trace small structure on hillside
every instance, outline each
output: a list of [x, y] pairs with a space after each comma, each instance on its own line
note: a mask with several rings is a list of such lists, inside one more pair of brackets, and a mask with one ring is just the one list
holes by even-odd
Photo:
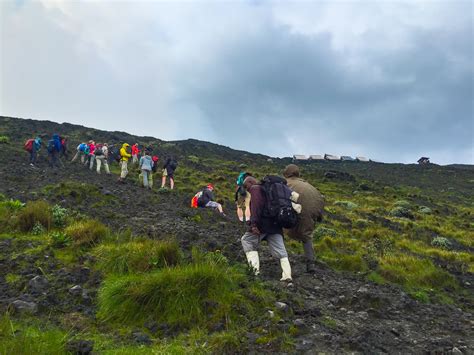
[[362, 162], [369, 162], [369, 159], [365, 157], [359, 156], [357, 156], [356, 159], [357, 161]]
[[293, 162], [302, 161], [308, 161], [308, 157], [307, 157], [304, 155], [293, 155]]
[[335, 155], [327, 154], [325, 154], [324, 157], [325, 160], [335, 161], [339, 161], [340, 159], [340, 157]]
[[422, 165], [423, 164], [430, 164], [430, 158], [428, 157], [421, 157], [418, 161], [417, 160], [418, 164]]
[[320, 161], [324, 160], [324, 156], [322, 155], [310, 155], [309, 158], [309, 160]]
[[341, 156], [340, 160], [343, 161], [355, 161], [355, 159], [350, 156]]

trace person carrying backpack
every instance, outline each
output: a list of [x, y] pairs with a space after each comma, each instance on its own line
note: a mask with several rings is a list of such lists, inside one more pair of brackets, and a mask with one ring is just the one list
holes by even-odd
[[96, 145], [95, 141], [91, 140], [90, 140], [88, 144], [88, 150], [86, 147], [85, 153], [87, 153], [87, 157], [86, 161], [84, 165], [87, 166], [89, 166], [89, 169], [92, 170], [93, 168], [94, 163], [95, 159], [95, 153]]
[[195, 195], [196, 198], [195, 203], [196, 207], [205, 208], [210, 208], [218, 210], [218, 211], [221, 215], [225, 216], [223, 209], [221, 204], [215, 201], [214, 200], [214, 187], [212, 184], [208, 184], [207, 186], [202, 189], [199, 193]]
[[53, 134], [52, 139], [48, 141], [47, 149], [48, 153], [49, 160], [49, 164], [52, 168], [56, 167], [60, 168], [62, 164], [59, 158], [59, 155], [62, 147], [60, 138], [58, 134]]
[[121, 160], [120, 158], [121, 173], [120, 176], [118, 180], [120, 182], [124, 182], [124, 180], [128, 174], [128, 168], [127, 170], [128, 162], [128, 161], [131, 156], [131, 154], [127, 151], [130, 146], [128, 143], [124, 143], [121, 148], [120, 151]]
[[39, 150], [41, 149], [41, 146], [42, 142], [40, 137], [36, 137], [36, 138], [27, 140], [24, 145], [24, 149], [30, 154], [30, 160], [29, 158], [30, 164], [33, 168], [34, 167], [36, 163]]
[[[243, 183], [246, 177], [252, 174], [245, 172], [241, 172], [238, 177], [236, 182], [237, 186], [235, 194], [235, 201], [237, 209], [237, 213], [238, 217], [241, 222], [250, 221], [250, 193], [243, 187]], [[245, 220], [244, 217], [244, 208], [245, 210]]]
[[147, 150], [144, 150], [144, 155], [140, 158], [139, 165], [143, 179], [143, 187], [151, 189], [152, 187], [153, 182], [152, 177], [152, 171], [154, 163]]
[[165, 188], [166, 182], [166, 178], [168, 177], [170, 181], [170, 188], [174, 190], [174, 173], [176, 169], [178, 164], [177, 160], [172, 157], [168, 157], [163, 167], [162, 181], [161, 188]]
[[289, 229], [287, 235], [292, 239], [299, 241], [303, 244], [304, 253], [306, 261], [306, 268], [308, 273], [316, 273], [315, 262], [315, 255], [312, 241], [316, 223], [321, 222], [324, 208], [324, 197], [316, 188], [304, 180], [300, 178], [300, 171], [298, 166], [291, 164], [284, 169], [283, 174], [287, 181], [288, 186], [294, 191], [299, 194], [298, 203], [302, 206], [302, 210], [299, 216], [297, 225], [293, 228]]
[[78, 145], [76, 149], [76, 153], [71, 161], [72, 162], [73, 162], [79, 158], [80, 156], [81, 158], [81, 163], [84, 164], [85, 158], [86, 156], [85, 151], [87, 146], [88, 145], [84, 142]]
[[68, 141], [68, 138], [66, 137], [60, 137], [61, 145], [60, 157], [64, 157], [67, 160], [69, 160]]
[[100, 173], [102, 163], [103, 163], [106, 174], [110, 174], [110, 172], [108, 162], [108, 146], [107, 142], [102, 144], [98, 143], [95, 148], [94, 152], [96, 163], [96, 170], [99, 175]]
[[136, 143], [131, 147], [132, 163], [133, 164], [139, 163], [138, 162], [138, 156], [140, 152], [140, 150], [138, 146], [138, 143]]
[[[270, 191], [265, 190], [264, 184], [258, 184], [256, 178], [249, 176], [244, 179], [243, 187], [249, 192], [251, 197], [250, 204], [251, 216], [249, 221], [247, 221], [248, 230], [241, 238], [241, 243], [249, 264], [254, 270], [255, 274], [259, 275], [260, 266], [259, 255], [257, 250], [261, 241], [266, 240], [269, 246], [271, 254], [280, 261], [280, 265], [282, 270], [282, 276], [280, 281], [291, 282], [292, 278], [291, 273], [291, 268], [288, 257], [283, 238], [283, 232], [282, 227], [278, 220], [277, 216], [273, 216], [270, 212], [272, 201], [266, 196]], [[280, 182], [277, 190], [282, 190], [287, 196], [292, 194], [286, 190], [287, 186], [282, 186]]]

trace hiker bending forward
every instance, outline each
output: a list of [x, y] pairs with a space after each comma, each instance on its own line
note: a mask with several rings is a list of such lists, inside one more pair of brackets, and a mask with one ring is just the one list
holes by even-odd
[[258, 250], [259, 243], [263, 240], [267, 241], [272, 255], [280, 260], [282, 275], [281, 281], [291, 281], [291, 269], [286, 249], [284, 244], [282, 228], [278, 224], [275, 219], [263, 216], [263, 211], [265, 207], [266, 198], [262, 186], [258, 184], [254, 177], [248, 176], [244, 181], [244, 188], [249, 192], [251, 197], [250, 204], [251, 215], [250, 219], [247, 223], [248, 227], [248, 231], [241, 237], [241, 242], [249, 264], [254, 270], [256, 275], [259, 274], [260, 265], [259, 260]]
[[293, 228], [288, 230], [287, 234], [290, 238], [301, 242], [303, 246], [306, 263], [307, 272], [312, 273], [316, 272], [315, 265], [315, 255], [312, 242], [313, 238], [313, 234], [316, 223], [321, 221], [324, 207], [324, 198], [318, 190], [306, 181], [300, 178], [300, 172], [298, 166], [291, 164], [285, 168], [283, 174], [287, 180], [287, 184], [291, 189], [299, 194], [297, 202], [302, 206], [302, 210], [299, 215], [298, 224]]

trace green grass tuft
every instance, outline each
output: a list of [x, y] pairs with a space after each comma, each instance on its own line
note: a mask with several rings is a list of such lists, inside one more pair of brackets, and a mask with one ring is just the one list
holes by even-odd
[[107, 273], [117, 273], [122, 274], [134, 272], [147, 272], [153, 269], [177, 265], [181, 259], [181, 254], [178, 246], [176, 242], [166, 241], [144, 240], [140, 240], [117, 244], [109, 244], [101, 245], [94, 250], [94, 254], [97, 259], [97, 267]]
[[99, 318], [105, 321], [113, 321], [126, 324], [140, 324], [149, 319], [167, 323], [173, 326], [188, 327], [207, 324], [225, 319], [231, 311], [231, 307], [239, 300], [238, 286], [244, 275], [232, 268], [210, 263], [197, 264], [165, 269], [146, 274], [111, 277], [105, 281], [99, 293]]
[[80, 221], [76, 222], [69, 226], [65, 230], [65, 235], [71, 238], [76, 246], [84, 246], [88, 247], [93, 246], [106, 236], [109, 232], [108, 228], [100, 222], [95, 220], [88, 220], [84, 221]]
[[18, 225], [19, 229], [25, 232], [29, 232], [33, 230], [33, 229], [36, 224], [40, 224], [47, 230], [51, 229], [52, 222], [52, 218], [51, 211], [50, 207], [48, 203], [44, 201], [32, 201], [27, 203], [25, 208], [20, 211], [18, 217]]

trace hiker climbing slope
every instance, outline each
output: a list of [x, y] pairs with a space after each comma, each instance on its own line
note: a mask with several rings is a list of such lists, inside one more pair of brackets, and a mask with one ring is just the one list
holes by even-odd
[[145, 150], [143, 156], [141, 157], [139, 162], [139, 166], [143, 180], [143, 187], [151, 189], [152, 187], [153, 182], [152, 177], [152, 171], [154, 163], [150, 155], [148, 150]]
[[96, 146], [94, 153], [96, 162], [96, 170], [98, 174], [100, 174], [101, 166], [102, 165], [104, 165], [105, 172], [110, 175], [110, 172], [108, 162], [108, 146], [107, 142], [102, 144], [98, 143]]
[[316, 271], [315, 266], [315, 255], [313, 247], [313, 234], [316, 223], [321, 221], [324, 208], [324, 198], [316, 188], [304, 180], [300, 178], [300, 171], [297, 165], [291, 164], [285, 168], [283, 174], [287, 180], [287, 184], [291, 189], [299, 194], [297, 202], [303, 207], [299, 217], [297, 225], [293, 228], [288, 230], [288, 236], [293, 239], [299, 241], [303, 244], [304, 253], [306, 260], [306, 264], [307, 272], [313, 273]]
[[170, 188], [174, 190], [174, 173], [178, 165], [178, 164], [177, 160], [173, 157], [169, 157], [166, 161], [163, 167], [162, 182], [161, 188], [165, 188], [166, 184], [166, 178], [168, 177], [170, 181]]
[[131, 156], [131, 154], [127, 152], [130, 146], [128, 143], [123, 143], [121, 150], [120, 148], [120, 152], [121, 160], [120, 158], [121, 173], [118, 181], [120, 182], [124, 182], [124, 180], [128, 174], [128, 161]]
[[72, 160], [71, 161], [73, 162], [79, 158], [80, 156], [81, 163], [84, 164], [86, 156], [86, 153], [85, 153], [87, 145], [85, 142], [83, 142], [78, 145], [76, 149], [76, 153]]
[[251, 193], [251, 198], [250, 204], [251, 214], [250, 221], [247, 222], [248, 228], [247, 232], [241, 237], [241, 242], [249, 264], [254, 269], [255, 274], [259, 274], [260, 266], [259, 255], [257, 250], [261, 241], [266, 240], [269, 246], [271, 254], [280, 261], [282, 273], [281, 281], [292, 281], [291, 268], [288, 257], [283, 238], [283, 229], [275, 218], [267, 216], [266, 210], [267, 200], [266, 194], [262, 185], [257, 183], [254, 177], [249, 176], [244, 181], [244, 188]]
[[49, 164], [52, 168], [56, 167], [60, 168], [62, 164], [59, 157], [60, 152], [62, 147], [60, 138], [58, 134], [53, 134], [52, 139], [48, 141], [47, 149], [48, 153], [49, 160]]
[[[236, 182], [237, 186], [235, 194], [235, 200], [237, 209], [237, 213], [238, 217], [241, 222], [250, 221], [250, 201], [251, 197], [249, 192], [245, 189], [243, 185], [244, 181], [247, 176], [251, 176], [251, 174], [246, 172], [241, 172], [238, 177]], [[245, 211], [245, 220], [244, 217], [244, 209]]]
[[37, 161], [38, 152], [40, 151], [42, 142], [40, 137], [36, 137], [35, 139], [29, 139], [25, 142], [24, 147], [24, 148], [30, 155], [30, 165], [34, 167]]

